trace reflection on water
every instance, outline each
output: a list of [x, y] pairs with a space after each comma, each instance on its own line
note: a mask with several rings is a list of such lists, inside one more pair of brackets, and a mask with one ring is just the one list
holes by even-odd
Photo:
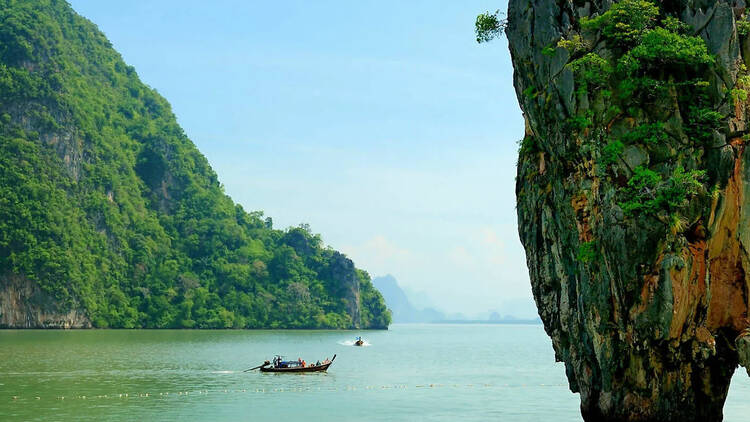
[[[342, 421], [357, 418], [369, 420], [495, 420], [534, 421], [538, 420], [579, 421], [578, 396], [568, 391], [562, 364], [555, 363], [550, 343], [541, 326], [489, 325], [485, 326], [415, 325], [395, 325], [388, 331], [367, 332], [371, 347], [351, 347], [341, 344], [343, 338], [354, 338], [355, 332], [325, 331], [126, 331], [109, 330], [71, 331], [0, 331], [0, 414], [3, 420], [324, 420]], [[338, 355], [328, 373], [278, 374], [244, 371], [272, 358], [276, 354], [312, 362]], [[738, 370], [725, 409], [726, 420], [743, 420], [750, 407], [745, 401], [750, 395], [750, 379]]]

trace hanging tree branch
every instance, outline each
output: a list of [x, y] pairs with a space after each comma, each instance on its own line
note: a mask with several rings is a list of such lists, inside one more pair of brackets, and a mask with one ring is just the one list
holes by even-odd
[[501, 36], [508, 24], [508, 19], [499, 17], [503, 15], [498, 9], [494, 13], [486, 12], [478, 15], [475, 24], [476, 39], [478, 43], [488, 42], [497, 37]]

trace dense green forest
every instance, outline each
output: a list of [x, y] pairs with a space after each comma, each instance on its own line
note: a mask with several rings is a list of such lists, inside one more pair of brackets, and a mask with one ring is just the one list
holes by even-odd
[[205, 328], [256, 327], [313, 328], [386, 328], [391, 316], [368, 274], [356, 268], [348, 258], [326, 246], [306, 225], [278, 231], [261, 212], [247, 212], [224, 193], [215, 172], [178, 125], [166, 99], [142, 83], [95, 25], [76, 14], [66, 2], [55, 0], [0, 0], [0, 289], [20, 277], [39, 286], [42, 293], [62, 309], [83, 309], [94, 327]]

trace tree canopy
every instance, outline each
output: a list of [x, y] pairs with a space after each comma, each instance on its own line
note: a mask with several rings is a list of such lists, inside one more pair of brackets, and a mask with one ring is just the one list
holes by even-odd
[[202, 328], [259, 327], [300, 328], [386, 328], [391, 316], [367, 273], [356, 269], [348, 258], [325, 245], [306, 225], [278, 231], [261, 212], [247, 212], [226, 195], [210, 165], [178, 125], [167, 101], [140, 81], [134, 69], [126, 64], [95, 25], [78, 15], [62, 0], [0, 0], [0, 263], [0, 288], [11, 275], [25, 277], [65, 308], [82, 308], [96, 327]]

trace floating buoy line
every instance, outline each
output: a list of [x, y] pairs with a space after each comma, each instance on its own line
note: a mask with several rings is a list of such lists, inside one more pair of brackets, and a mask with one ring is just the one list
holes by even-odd
[[159, 399], [193, 397], [198, 397], [212, 395], [237, 394], [249, 393], [256, 394], [295, 393], [316, 392], [357, 391], [374, 391], [408, 389], [461, 388], [512, 388], [567, 387], [567, 384], [442, 384], [431, 383], [427, 384], [406, 385], [406, 384], [385, 385], [326, 387], [309, 387], [237, 389], [201, 390], [193, 390], [165, 392], [158, 392], [122, 393], [95, 395], [72, 395], [66, 396], [62, 395], [45, 397], [35, 395], [23, 396], [14, 395], [10, 397], [10, 401], [17, 402], [36, 400], [56, 400], [61, 401], [68, 400], [119, 400], [144, 399]]

